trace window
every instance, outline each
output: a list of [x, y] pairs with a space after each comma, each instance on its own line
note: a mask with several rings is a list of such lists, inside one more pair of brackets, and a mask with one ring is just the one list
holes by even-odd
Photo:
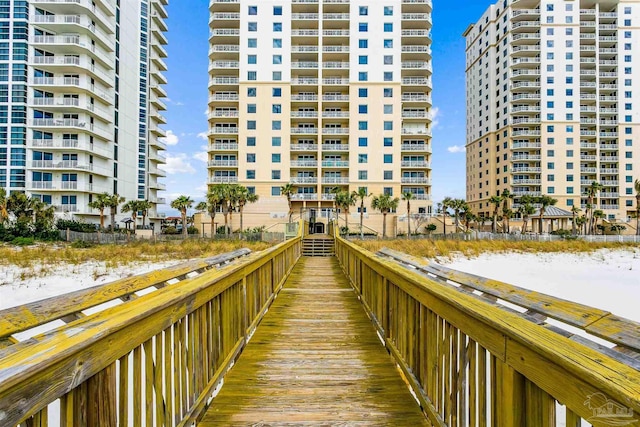
[[274, 196], [281, 196], [281, 188], [276, 186], [275, 186], [271, 188], [271, 195]]
[[366, 23], [359, 23], [359, 32], [367, 32], [368, 30], [368, 24]]
[[547, 176], [547, 180], [551, 182], [554, 182], [555, 180], [555, 175], [551, 174]]
[[247, 170], [246, 173], [246, 179], [251, 180], [255, 179], [255, 170]]
[[359, 58], [359, 64], [364, 65], [364, 64], [368, 64], [368, 56], [366, 55], [360, 55]]
[[278, 71], [273, 71], [272, 74], [272, 79], [275, 81], [281, 81], [282, 79], [282, 72]]
[[368, 139], [365, 137], [362, 137], [358, 138], [358, 146], [363, 147], [369, 146], [368, 145]]
[[384, 72], [383, 75], [383, 81], [393, 81], [393, 72]]
[[273, 31], [276, 32], [282, 32], [282, 23], [280, 22], [274, 22], [273, 25]]
[[281, 146], [281, 137], [272, 137], [272, 146], [276, 147]]
[[368, 163], [368, 155], [366, 154], [358, 154], [358, 163], [360, 164], [364, 164]]
[[393, 88], [384, 88], [383, 93], [385, 98], [393, 97]]
[[362, 98], [366, 98], [368, 95], [368, 89], [366, 88], [359, 88], [358, 91], [359, 97]]
[[[383, 192], [384, 194], [389, 196], [393, 196], [393, 188], [391, 187], [383, 187]], [[395, 210], [391, 211], [394, 212]]]
[[256, 138], [254, 137], [247, 137], [247, 146], [256, 146]]
[[256, 104], [247, 104], [247, 113], [256, 113]]
[[280, 163], [281, 161], [281, 154], [277, 153], [272, 153], [272, 163]]
[[248, 22], [248, 31], [251, 32], [256, 32], [257, 30], [257, 22]]
[[257, 88], [253, 87], [249, 87], [248, 89], [247, 87], [247, 96], [250, 97], [256, 97], [257, 93]]
[[273, 88], [272, 91], [272, 96], [275, 97], [281, 97], [282, 95], [282, 89], [280, 88]]
[[383, 170], [383, 179], [386, 180], [392, 180], [393, 178], [393, 171], [389, 170], [385, 170], [384, 172]]
[[567, 174], [566, 179], [568, 182], [573, 182], [574, 180], [574, 175], [568, 175]]
[[384, 154], [383, 157], [383, 162], [387, 164], [393, 163], [393, 155], [391, 154]]
[[273, 120], [272, 123], [272, 130], [281, 130], [281, 121], [279, 120]]
[[548, 162], [547, 165], [547, 169], [551, 170], [554, 169], [555, 165], [553, 162]]
[[254, 153], [247, 153], [246, 157], [247, 161], [247, 163], [255, 163], [256, 159], [256, 154]]
[[358, 76], [359, 81], [368, 81], [368, 73], [366, 72], [360, 72], [359, 71]]
[[247, 79], [251, 81], [253, 81], [257, 80], [257, 72], [253, 71], [248, 71], [247, 75]]
[[566, 150], [566, 156], [569, 157], [573, 157], [574, 153], [574, 150]]
[[550, 194], [554, 194], [555, 192], [555, 187], [548, 187], [547, 189], [547, 193]]
[[248, 64], [257, 64], [257, 55], [248, 55]]
[[359, 42], [359, 48], [368, 48], [368, 40], [366, 39], [360, 39]]
[[566, 165], [566, 169], [571, 170], [573, 170], [574, 166], [574, 163], [572, 162], [567, 162]]
[[282, 64], [282, 55], [273, 55], [272, 60], [273, 64], [278, 65]]
[[388, 131], [393, 130], [393, 122], [391, 121], [384, 121], [384, 122], [383, 126], [384, 130]]
[[257, 48], [257, 39], [255, 38], [249, 38], [248, 41], [248, 47], [251, 48]]
[[391, 55], [385, 55], [384, 58], [384, 64], [387, 65], [392, 65], [393, 63], [393, 56]]
[[358, 179], [361, 180], [367, 180], [368, 178], [368, 171], [364, 170], [360, 170], [359, 172], [358, 170]]
[[552, 133], [554, 132], [554, 126], [552, 125], [548, 125], [547, 128], [547, 132]]
[[252, 15], [257, 15], [257, 6], [249, 6], [248, 9], [248, 14], [254, 16]]
[[547, 150], [547, 157], [554, 157], [555, 153], [554, 154], [554, 150]]
[[384, 48], [393, 48], [393, 40], [391, 39], [385, 39], [383, 44]]
[[368, 112], [368, 106], [366, 105], [359, 105], [358, 110], [360, 115], [361, 114], [367, 114]]
[[368, 14], [368, 6], [360, 6], [359, 9], [359, 15], [362, 16], [367, 16]]
[[283, 12], [283, 10], [282, 6], [274, 6], [273, 9], [273, 15], [276, 16], [281, 16]]
[[358, 125], [358, 129], [361, 130], [368, 130], [368, 122], [366, 121], [359, 121]]
[[384, 16], [392, 16], [393, 14], [393, 6], [384, 6]]
[[282, 108], [281, 104], [272, 104], [272, 113], [279, 114], [282, 112]]
[[282, 39], [278, 38], [274, 38], [273, 41], [273, 47], [276, 48], [282, 48]]
[[384, 32], [393, 32], [393, 23], [384, 23]]
[[272, 170], [271, 176], [272, 174], [272, 179], [277, 180], [281, 179], [281, 171], [279, 170]]
[[574, 187], [567, 187], [567, 194], [574, 194]]
[[384, 145], [385, 147], [389, 147], [393, 146], [393, 138], [391, 137], [386, 137], [382, 140], [384, 141]]
[[389, 104], [386, 104], [383, 106], [384, 110], [384, 114], [392, 114], [393, 112], [393, 105]]
[[256, 121], [254, 120], [251, 120], [247, 121], [247, 129], [251, 130], [255, 130], [256, 128]]

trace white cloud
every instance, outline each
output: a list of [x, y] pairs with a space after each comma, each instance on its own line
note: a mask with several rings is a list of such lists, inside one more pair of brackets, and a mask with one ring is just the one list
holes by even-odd
[[166, 144], [171, 146], [176, 145], [177, 145], [179, 141], [179, 137], [171, 130], [167, 130], [166, 133], [166, 137], [162, 138], [162, 139]]
[[447, 148], [448, 152], [453, 153], [463, 153], [466, 151], [464, 146], [461, 146], [455, 145]]
[[439, 124], [439, 121], [440, 111], [438, 107], [434, 107], [431, 109], [432, 119], [432, 128], [436, 128]]
[[208, 132], [204, 131], [206, 132], [201, 132], [197, 134], [197, 137], [206, 141], [208, 141]]
[[163, 169], [169, 174], [195, 174], [196, 170], [190, 163], [187, 155], [183, 153], [180, 153], [175, 156], [168, 154], [166, 160], [166, 164], [158, 166]]
[[197, 152], [197, 153], [193, 155], [193, 158], [203, 162], [206, 163], [208, 162], [208, 153], [205, 151], [201, 151], [203, 152]]
[[182, 102], [179, 101], [174, 103], [176, 104], [174, 105], [178, 106], [182, 106], [186, 105]]

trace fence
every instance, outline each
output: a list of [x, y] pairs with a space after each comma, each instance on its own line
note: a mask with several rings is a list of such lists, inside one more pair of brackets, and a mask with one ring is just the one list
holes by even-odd
[[[0, 319], [0, 390], [0, 425], [14, 426], [20, 423], [31, 426], [46, 426], [50, 417], [56, 417], [62, 426], [86, 427], [101, 426], [188, 426], [195, 420], [261, 320], [301, 253], [301, 238], [297, 237], [272, 248], [246, 257], [243, 262], [232, 264], [219, 270], [210, 269], [192, 278], [188, 271], [162, 270], [143, 277], [131, 278], [127, 289], [112, 287], [98, 294], [105, 298], [126, 299], [125, 303], [86, 316], [79, 311], [91, 298], [92, 306], [98, 297], [94, 294], [65, 298], [66, 311], [62, 312], [55, 307], [47, 307], [55, 313], [36, 316], [30, 311], [43, 305], [22, 309], [17, 321], [41, 323], [48, 319], [64, 319], [68, 324], [19, 343], [10, 335], [17, 330], [11, 321], [6, 325], [7, 315]], [[156, 285], [163, 289], [141, 296], [132, 295], [128, 288], [145, 288]]]
[[227, 235], [221, 234], [217, 234], [212, 237], [207, 235], [194, 234], [185, 236], [181, 234], [157, 234], [141, 236], [136, 234], [128, 233], [104, 233], [100, 232], [90, 233], [85, 233], [66, 230], [59, 230], [60, 238], [68, 242], [81, 241], [99, 244], [107, 244], [111, 243], [122, 244], [137, 241], [155, 242], [160, 241], [180, 241], [188, 239], [193, 240], [201, 239], [216, 240], [240, 240], [251, 241], [280, 242], [284, 241], [286, 237], [290, 238], [297, 233], [297, 228], [290, 233], [280, 232], [237, 233]]
[[[640, 325], [605, 312], [532, 292], [520, 291], [505, 284], [427, 266], [410, 269], [375, 255], [341, 238], [336, 238], [336, 255], [389, 350], [403, 371], [432, 424], [440, 426], [580, 426], [581, 418], [594, 425], [638, 425], [640, 421], [640, 374], [637, 358], [640, 353]], [[554, 327], [546, 319], [556, 319], [613, 343], [617, 348], [612, 349], [572, 337]], [[519, 311], [500, 303], [502, 299], [519, 306]]]

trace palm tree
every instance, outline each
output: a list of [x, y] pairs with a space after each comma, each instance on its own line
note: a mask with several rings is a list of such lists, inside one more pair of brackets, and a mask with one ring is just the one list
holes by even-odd
[[202, 211], [206, 211], [210, 216], [211, 220], [210, 224], [211, 230], [211, 236], [214, 237], [216, 233], [215, 226], [215, 218], [217, 211], [221, 204], [221, 201], [218, 192], [213, 188], [209, 188], [207, 193], [205, 197], [205, 201], [199, 203], [196, 207], [196, 209]]
[[[606, 218], [606, 216], [603, 210], [594, 210], [592, 214], [594, 222], [593, 226], [594, 228], [594, 234], [598, 234], [595, 232], [597, 229], [598, 220]], [[603, 233], [604, 235], [604, 230]]]
[[466, 201], [463, 199], [452, 199], [450, 205], [454, 212], [455, 224], [455, 231], [453, 232], [457, 233], [458, 232], [459, 224], [459, 218], [460, 212], [464, 210], [466, 205], [467, 205]]
[[8, 209], [7, 208], [7, 204], [8, 200], [6, 195], [6, 191], [4, 188], [0, 188], [0, 225], [4, 224], [8, 219], [9, 217]]
[[137, 221], [137, 217], [138, 213], [141, 209], [141, 200], [130, 200], [123, 205], [121, 210], [123, 213], [127, 212], [131, 212], [131, 217], [133, 222], [134, 234], [136, 229]]
[[230, 188], [229, 184], [225, 183], [220, 183], [214, 185], [211, 190], [215, 193], [221, 207], [224, 218], [224, 226], [225, 234], [229, 234], [229, 224], [230, 196]]
[[403, 201], [406, 201], [407, 209], [407, 239], [410, 238], [411, 232], [411, 205], [410, 207], [411, 200], [415, 200], [416, 197], [414, 193], [407, 191], [406, 191], [402, 193], [401, 197]]
[[125, 202], [125, 198], [117, 194], [108, 195], [107, 201], [107, 205], [110, 209], [111, 224], [111, 228], [112, 232], [115, 231], [115, 219], [117, 212], [118, 207], [121, 203]]
[[153, 205], [152, 203], [145, 199], [146, 200], [139, 200], [139, 209], [142, 215], [142, 228], [144, 229], [146, 225], [146, 218], [148, 215], [149, 210]]
[[[510, 209], [509, 204], [509, 200], [514, 197], [508, 189], [504, 189], [500, 196], [503, 198], [503, 205], [502, 209], [503, 215], [503, 233], [509, 233], [510, 229], [510, 218], [513, 213]], [[508, 213], [511, 212], [511, 215]]]
[[386, 236], [386, 217], [389, 212], [393, 210], [397, 209], [400, 201], [399, 198], [392, 198], [388, 193], [384, 193], [374, 197], [371, 205], [373, 209], [380, 211], [383, 215], [383, 238], [387, 237]]
[[530, 196], [524, 196], [520, 198], [520, 205], [518, 209], [518, 213], [522, 216], [523, 222], [523, 227], [522, 234], [526, 233], [528, 222], [531, 215], [535, 212], [535, 208], [533, 205], [534, 199]]
[[501, 196], [493, 196], [489, 199], [489, 203], [493, 204], [494, 205], [494, 209], [492, 217], [492, 233], [497, 233], [497, 223], [498, 211], [503, 199]]
[[470, 206], [466, 203], [465, 204], [461, 212], [461, 216], [463, 219], [465, 226], [465, 231], [469, 233], [470, 223], [470, 222], [475, 221], [477, 222], [478, 218], [472, 211]]
[[446, 218], [448, 213], [448, 209], [451, 207], [453, 200], [451, 197], [445, 197], [441, 203], [441, 208], [443, 216], [443, 232], [446, 237]]
[[539, 234], [542, 234], [543, 228], [543, 220], [546, 209], [548, 206], [552, 206], [556, 204], [558, 200], [551, 197], [547, 195], [543, 195], [539, 197], [536, 199], [537, 203], [541, 205], [540, 210], [540, 227]]
[[100, 213], [100, 228], [104, 230], [104, 210], [109, 206], [108, 202], [110, 197], [109, 193], [104, 193], [98, 194], [94, 200], [87, 205], [93, 209], [98, 209]]
[[584, 233], [583, 227], [585, 226], [587, 221], [586, 216], [587, 215], [581, 215], [575, 219], [576, 225], [580, 231], [580, 233]]
[[229, 219], [230, 227], [233, 227], [233, 213], [239, 205], [240, 198], [244, 187], [238, 184], [229, 184], [229, 200], [228, 198], [229, 206]]
[[571, 209], [572, 215], [572, 234], [575, 235], [577, 234], [576, 224], [576, 220], [577, 214], [581, 213], [581, 209], [574, 205]]
[[186, 237], [188, 233], [187, 226], [187, 210], [192, 207], [194, 201], [188, 196], [182, 195], [177, 198], [171, 202], [170, 206], [180, 212], [182, 219], [182, 234]]
[[248, 203], [253, 203], [257, 202], [259, 197], [254, 193], [250, 193], [248, 189], [244, 186], [240, 186], [237, 193], [238, 197], [237, 199], [239, 212], [240, 216], [240, 232], [243, 233], [243, 212], [244, 206]]
[[289, 223], [293, 222], [292, 221], [293, 212], [292, 207], [292, 197], [294, 193], [295, 195], [295, 189], [293, 184], [291, 183], [287, 183], [280, 188], [281, 194], [285, 196], [287, 200], [288, 205], [288, 209]]
[[585, 194], [587, 195], [587, 215], [589, 218], [589, 210], [591, 213], [589, 220], [589, 231], [592, 235], [594, 232], [594, 224], [593, 209], [594, 201], [597, 197], [598, 192], [602, 190], [603, 186], [599, 183], [597, 181], [593, 181], [591, 185], [587, 187]]
[[350, 193], [347, 191], [341, 191], [336, 194], [335, 202], [338, 207], [344, 210], [345, 218], [345, 228], [348, 232], [348, 218], [350, 206], [355, 206], [357, 199], [357, 192], [354, 191]]
[[636, 179], [634, 184], [634, 188], [636, 193], [635, 199], [636, 197], [636, 235], [640, 235], [640, 179]]
[[356, 198], [360, 200], [360, 227], [361, 239], [364, 239], [363, 223], [364, 209], [364, 203], [365, 199], [372, 195], [367, 193], [367, 188], [365, 187], [360, 187], [356, 193]]

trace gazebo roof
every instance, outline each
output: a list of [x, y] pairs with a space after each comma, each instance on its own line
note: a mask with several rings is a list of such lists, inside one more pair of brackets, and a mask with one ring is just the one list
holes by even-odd
[[[545, 208], [544, 217], [547, 218], [569, 218], [573, 217], [572, 212], [553, 206], [548, 206]], [[540, 209], [538, 209], [531, 215], [534, 217], [540, 217]]]

